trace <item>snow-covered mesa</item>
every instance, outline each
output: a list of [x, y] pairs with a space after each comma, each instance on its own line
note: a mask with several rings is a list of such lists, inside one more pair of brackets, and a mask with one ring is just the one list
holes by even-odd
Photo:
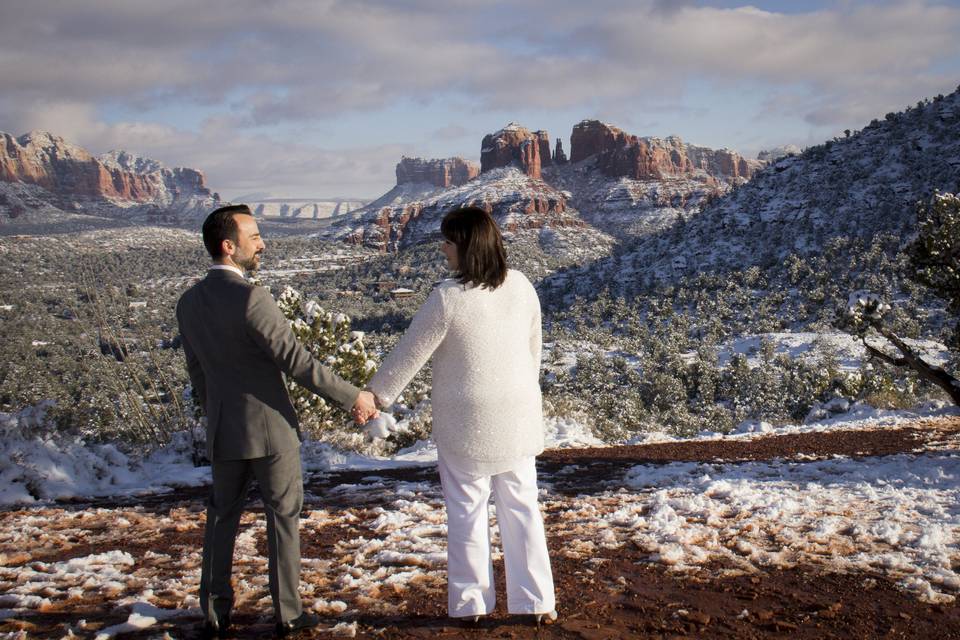
[[245, 202], [254, 212], [256, 216], [264, 218], [279, 218], [308, 220], [317, 220], [335, 217], [352, 212], [365, 206], [367, 202], [356, 200], [303, 200], [281, 199], [271, 199], [260, 201], [249, 201]]

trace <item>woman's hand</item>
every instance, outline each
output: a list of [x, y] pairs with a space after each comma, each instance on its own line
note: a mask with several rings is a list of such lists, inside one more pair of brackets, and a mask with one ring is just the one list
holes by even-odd
[[351, 411], [351, 414], [355, 422], [360, 425], [364, 424], [371, 418], [377, 417], [379, 414], [376, 404], [375, 396], [370, 391], [364, 390], [359, 393]]

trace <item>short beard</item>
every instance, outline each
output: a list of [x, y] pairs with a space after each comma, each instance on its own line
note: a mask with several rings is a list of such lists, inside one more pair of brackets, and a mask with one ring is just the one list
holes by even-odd
[[258, 252], [247, 259], [236, 263], [246, 271], [253, 272], [257, 271], [259, 267], [259, 263], [257, 259], [260, 255]]

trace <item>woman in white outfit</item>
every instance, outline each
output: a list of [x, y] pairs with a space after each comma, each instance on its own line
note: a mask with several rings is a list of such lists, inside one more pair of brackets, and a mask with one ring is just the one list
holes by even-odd
[[541, 321], [539, 300], [533, 287], [521, 272], [507, 269], [502, 237], [491, 215], [479, 208], [463, 208], [448, 213], [441, 224], [442, 250], [456, 278], [440, 282], [413, 319], [410, 326], [368, 385], [382, 406], [389, 406], [424, 364], [433, 356], [432, 391], [433, 438], [438, 448], [438, 466], [447, 509], [448, 529], [448, 582], [449, 616], [475, 621], [494, 610], [495, 594], [490, 548], [488, 501], [493, 492], [505, 559], [508, 611], [513, 614], [532, 614], [538, 622], [556, 620], [554, 587], [542, 518], [537, 503], [535, 456], [543, 451], [544, 441], [539, 371], [541, 354]]

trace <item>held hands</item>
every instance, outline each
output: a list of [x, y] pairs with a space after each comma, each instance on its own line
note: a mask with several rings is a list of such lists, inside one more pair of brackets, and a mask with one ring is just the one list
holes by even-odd
[[363, 430], [369, 440], [382, 440], [388, 438], [392, 432], [397, 431], [397, 423], [395, 418], [389, 413], [380, 413], [379, 415], [367, 422], [364, 426]]
[[387, 405], [378, 397], [367, 389], [360, 393], [352, 410], [352, 414], [356, 423], [363, 426], [363, 430], [368, 440], [373, 441], [386, 439], [393, 432], [397, 430], [397, 421], [391, 414], [378, 411], [377, 406], [386, 409]]
[[364, 424], [371, 418], [377, 417], [380, 413], [377, 409], [374, 395], [369, 391], [361, 391], [357, 397], [351, 411], [351, 415], [356, 423], [360, 425]]

